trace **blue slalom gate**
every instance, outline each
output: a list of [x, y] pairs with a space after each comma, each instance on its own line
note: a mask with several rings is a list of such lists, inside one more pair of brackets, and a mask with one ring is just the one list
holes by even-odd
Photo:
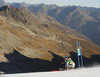
[[[82, 65], [82, 69], [83, 67], [83, 62], [81, 50], [80, 42], [78, 41], [76, 41], [77, 49], [78, 62], [78, 66], [80, 69], [80, 65]], [[81, 63], [80, 62], [80, 56], [81, 58]]]

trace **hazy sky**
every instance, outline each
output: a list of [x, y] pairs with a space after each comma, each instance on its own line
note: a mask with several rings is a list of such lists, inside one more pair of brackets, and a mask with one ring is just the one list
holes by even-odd
[[24, 2], [32, 4], [36, 4], [34, 3], [38, 4], [40, 3], [51, 4], [55, 4], [61, 6], [74, 5], [78, 6], [78, 5], [82, 6], [95, 7], [99, 8], [100, 6], [100, 0], [3, 0], [6, 2], [11, 2], [9, 3], [16, 2]]

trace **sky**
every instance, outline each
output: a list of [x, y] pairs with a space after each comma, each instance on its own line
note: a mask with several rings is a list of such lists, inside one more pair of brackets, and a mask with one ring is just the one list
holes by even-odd
[[42, 3], [47, 4], [55, 4], [59, 6], [66, 6], [70, 5], [73, 6], [71, 5], [81, 6], [94, 7], [100, 8], [100, 0], [5, 0], [3, 1], [11, 3], [14, 2], [19, 2], [17, 3], [25, 2], [31, 4], [38, 4]]

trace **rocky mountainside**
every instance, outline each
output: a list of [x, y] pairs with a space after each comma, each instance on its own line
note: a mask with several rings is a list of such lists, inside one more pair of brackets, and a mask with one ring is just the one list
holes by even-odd
[[[79, 8], [75, 6], [71, 7], [67, 7], [62, 9], [61, 8], [52, 10], [51, 9], [48, 13], [48, 15], [53, 16], [56, 20], [62, 24], [70, 27], [78, 31], [79, 32], [80, 32], [85, 35], [90, 39], [96, 43], [98, 45], [100, 45], [100, 39], [99, 41], [100, 37], [100, 29], [98, 28], [100, 28], [99, 13], [100, 11], [98, 11], [100, 10], [96, 11], [90, 9], [86, 9], [84, 10]], [[60, 11], [58, 14], [59, 9]], [[55, 10], [55, 12], [53, 11]]]
[[[77, 66], [76, 41], [76, 40], [80, 41], [82, 49], [82, 53], [84, 57], [84, 61], [86, 58], [87, 60], [83, 62], [86, 64], [89, 63], [91, 63], [95, 57], [93, 56], [100, 55], [100, 47], [95, 44], [85, 36], [78, 32], [77, 32], [69, 27], [67, 27], [63, 25], [58, 22], [53, 18], [44, 14], [38, 13], [31, 13], [26, 9], [24, 8], [20, 9], [9, 6], [4, 6], [0, 8], [0, 67], [0, 71], [3, 71], [5, 73], [12, 73], [25, 72], [48, 71], [53, 69], [57, 69], [63, 66], [61, 63], [63, 60], [63, 56], [65, 56], [65, 55], [74, 57], [73, 60], [75, 61], [76, 65]], [[97, 61], [98, 63], [98, 60], [94, 60]]]
[[[59, 22], [64, 25], [71, 27], [73, 29], [78, 30], [76, 31], [80, 32], [85, 35], [95, 43], [100, 46], [100, 39], [99, 41], [100, 37], [100, 16], [99, 18], [100, 9], [98, 8], [89, 7], [85, 7], [77, 6], [79, 7], [75, 6], [66, 6], [60, 7], [56, 5], [50, 5], [40, 4], [38, 5], [29, 5], [25, 7], [29, 10], [29, 11], [33, 13], [37, 13], [38, 12], [43, 13], [52, 17], [53, 17]], [[21, 8], [26, 6], [22, 6], [22, 4], [17, 3], [15, 4], [11, 4], [12, 7]]]

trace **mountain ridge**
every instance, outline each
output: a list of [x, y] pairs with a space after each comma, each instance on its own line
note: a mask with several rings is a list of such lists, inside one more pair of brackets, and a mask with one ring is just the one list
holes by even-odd
[[[100, 45], [100, 40], [99, 42], [100, 36], [100, 34], [99, 25], [100, 27], [99, 22], [100, 24], [99, 17], [100, 19], [99, 15], [100, 9], [98, 8], [88, 7], [72, 6], [65, 6], [61, 7], [57, 6], [55, 8], [49, 9], [50, 8], [46, 7], [50, 5], [41, 4], [38, 8], [38, 4], [37, 7], [33, 5], [30, 5], [29, 8], [27, 7], [28, 10], [33, 13], [37, 13], [38, 12], [43, 13], [52, 17], [53, 17], [59, 22], [64, 25], [71, 27], [71, 28], [76, 30], [76, 31], [80, 32], [85, 35], [95, 43], [98, 45]], [[91, 25], [93, 26], [88, 26]]]
[[[3, 11], [0, 11], [0, 15], [5, 16], [8, 18], [10, 17], [11, 20], [13, 19], [15, 19], [15, 22], [10, 23], [11, 21], [9, 21], [10, 24], [12, 24], [12, 23], [16, 23], [16, 20], [18, 20], [17, 22], [23, 23], [23, 27], [22, 28], [24, 28], [24, 29], [22, 29], [22, 32], [25, 37], [25, 33], [27, 33], [27, 32], [23, 33], [23, 31], [25, 29], [26, 30], [27, 27], [30, 30], [33, 32], [33, 37], [34, 37], [34, 35], [39, 35], [39, 38], [41, 34], [43, 37], [45, 37], [45, 40], [46, 38], [53, 36], [53, 38], [57, 40], [59, 36], [60, 38], [65, 39], [62, 37], [63, 35], [64, 37], [67, 35], [69, 36], [68, 38], [73, 37], [73, 38], [77, 38], [77, 39], [80, 38], [80, 39], [83, 39], [84, 38], [84, 42], [86, 39], [87, 41], [92, 43], [93, 42], [87, 39], [84, 35], [81, 34], [79, 35], [78, 33], [71, 29], [70, 29], [71, 28], [65, 27], [66, 28], [66, 30], [69, 29], [69, 32], [67, 32], [61, 29], [60, 29], [61, 27], [64, 27], [64, 26], [57, 22], [56, 20], [53, 19], [53, 18], [50, 18], [50, 17], [45, 15], [43, 16], [43, 14], [42, 15], [43, 17], [42, 18], [40, 14], [37, 13], [36, 15], [33, 14], [32, 16], [31, 13], [25, 13], [28, 12], [28, 11], [21, 9], [14, 8], [9, 6], [5, 6], [9, 8], [6, 8], [6, 10], [5, 10], [6, 12]], [[26, 24], [24, 22], [21, 21], [21, 22], [19, 21], [23, 19], [23, 17], [22, 16], [20, 20], [18, 20], [19, 18], [17, 17], [18, 19], [16, 19], [16, 17], [13, 16], [12, 12], [10, 12], [11, 10], [16, 10], [16, 11], [14, 11], [16, 13], [17, 16], [17, 13], [16, 12], [18, 11], [18, 15], [24, 15], [24, 12], [26, 16], [26, 19], [29, 18], [29, 16], [32, 17], [31, 21], [34, 21], [33, 23], [34, 23], [34, 26], [31, 25], [32, 23], [29, 24]], [[56, 32], [53, 30], [53, 27], [55, 30], [58, 30], [58, 32]], [[74, 33], [70, 34], [70, 31], [72, 31]], [[7, 9], [10, 9], [8, 10], [9, 12], [7, 12]], [[72, 35], [72, 34], [76, 33], [75, 35]], [[58, 25], [58, 26], [54, 26], [54, 25]], [[48, 31], [45, 30], [47, 28]], [[34, 30], [37, 29], [38, 31]], [[37, 17], [40, 17], [37, 19]], [[46, 21], [46, 22], [43, 22], [43, 21]], [[11, 27], [14, 27], [14, 26], [11, 26]], [[47, 33], [44, 33], [44, 32], [47, 32]], [[26, 36], [29, 36], [26, 34]], [[52, 20], [50, 21], [50, 19]], [[18, 25], [19, 23], [17, 23]], [[51, 26], [52, 24], [53, 26]], [[19, 26], [20, 28], [21, 26]], [[11, 30], [10, 32], [12, 32]], [[59, 34], [58, 32], [60, 32]], [[23, 13], [23, 14], [20, 14]], [[40, 19], [43, 18], [43, 19]], [[78, 37], [77, 34], [78, 34]], [[42, 21], [40, 22], [40, 21]], [[24, 26], [26, 26], [24, 27]], [[18, 29], [20, 29], [18, 28]], [[52, 28], [50, 29], [50, 28]], [[42, 29], [44, 29], [42, 30]], [[39, 32], [39, 31], [41, 31]], [[52, 33], [54, 33], [52, 34]], [[63, 33], [65, 33], [63, 34]], [[18, 35], [19, 36], [19, 34]], [[22, 12], [21, 11], [22, 11]], [[26, 11], [26, 12], [25, 12]], [[20, 12], [21, 12], [21, 13]], [[3, 14], [4, 13], [4, 14]], [[39, 15], [40, 15], [40, 16]], [[49, 20], [48, 20], [49, 19]], [[8, 20], [7, 21], [8, 21]], [[43, 21], [42, 20], [43, 20]], [[37, 21], [37, 22], [36, 22]], [[40, 25], [41, 24], [41, 25]], [[54, 25], [53, 25], [54, 24]], [[28, 25], [28, 26], [27, 26]], [[33, 28], [32, 28], [33, 27]], [[36, 28], [35, 27], [36, 27]], [[58, 28], [57, 28], [58, 27]], [[60, 28], [59, 27], [60, 27]], [[34, 29], [35, 28], [35, 29]], [[58, 30], [59, 29], [59, 30]], [[51, 30], [52, 30], [52, 31]], [[42, 34], [43, 34], [43, 35]], [[57, 35], [57, 36], [56, 36]], [[80, 36], [81, 36], [81, 37]], [[83, 37], [82, 37], [83, 36]]]
[[24, 8], [24, 7], [32, 13], [39, 13], [37, 12], [43, 13], [52, 17], [53, 17], [59, 22], [64, 25], [71, 27], [71, 28], [76, 30], [76, 31], [80, 32], [86, 36], [90, 39], [95, 43], [100, 46], [100, 40], [99, 42], [100, 36], [100, 29], [99, 31], [100, 25], [99, 26], [100, 20], [99, 22], [100, 17], [99, 16], [100, 8], [90, 7], [73, 6], [64, 6], [50, 5], [42, 4], [44, 3], [39, 4], [35, 4], [19, 3], [11, 3], [9, 4], [13, 7], [20, 8]]

